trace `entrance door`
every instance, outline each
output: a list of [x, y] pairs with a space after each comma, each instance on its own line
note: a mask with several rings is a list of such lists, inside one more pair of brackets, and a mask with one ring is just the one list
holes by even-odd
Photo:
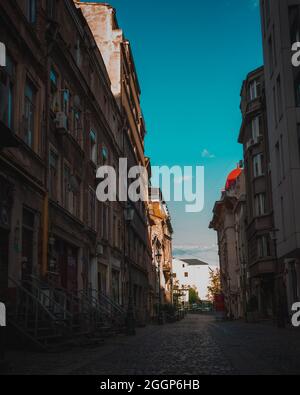
[[0, 300], [4, 300], [6, 291], [8, 287], [8, 250], [9, 236], [9, 232], [4, 230], [0, 230]]

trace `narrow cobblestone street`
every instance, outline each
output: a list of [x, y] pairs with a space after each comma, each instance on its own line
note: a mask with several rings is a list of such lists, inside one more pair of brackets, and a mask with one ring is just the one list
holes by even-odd
[[57, 354], [47, 354], [12, 352], [8, 353], [8, 359], [11, 367], [10, 374], [43, 374], [100, 375], [173, 375], [177, 374], [192, 375], [265, 374], [300, 374], [300, 332], [292, 329], [280, 330], [269, 324], [247, 324], [240, 322], [216, 322], [212, 316], [189, 315], [183, 322], [161, 326], [150, 326], [137, 330], [137, 336], [131, 338], [123, 336], [107, 339], [101, 346], [86, 348], [77, 348]]

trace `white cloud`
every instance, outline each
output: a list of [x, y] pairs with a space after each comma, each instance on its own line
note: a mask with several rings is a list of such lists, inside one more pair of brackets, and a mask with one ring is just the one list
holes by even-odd
[[209, 150], [205, 149], [204, 148], [201, 154], [202, 158], [212, 159], [215, 158], [215, 155], [209, 152]]

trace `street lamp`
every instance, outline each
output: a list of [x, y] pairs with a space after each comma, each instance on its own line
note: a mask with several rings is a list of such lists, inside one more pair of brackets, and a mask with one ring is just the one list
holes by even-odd
[[156, 255], [155, 254], [157, 265], [158, 263], [158, 276], [159, 294], [159, 305], [158, 318], [158, 322], [161, 326], [163, 323], [162, 307], [161, 294], [161, 263], [162, 255], [159, 249]]
[[132, 222], [134, 218], [134, 209], [130, 203], [127, 203], [124, 213], [125, 221], [127, 225], [128, 233], [127, 231], [128, 239], [128, 252], [127, 261], [128, 265], [129, 285], [128, 306], [126, 320], [126, 327], [128, 336], [133, 336], [136, 334], [135, 327], [134, 306], [133, 299], [132, 269], [131, 266], [131, 258], [130, 254], [131, 250], [130, 245], [130, 227]]

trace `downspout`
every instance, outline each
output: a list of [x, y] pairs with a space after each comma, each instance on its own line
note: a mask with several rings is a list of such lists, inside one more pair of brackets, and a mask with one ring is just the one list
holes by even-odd
[[47, 50], [45, 66], [46, 73], [45, 96], [45, 143], [44, 147], [45, 151], [44, 153], [45, 161], [45, 175], [44, 179], [45, 185], [45, 193], [43, 205], [42, 230], [43, 229], [42, 255], [42, 259], [41, 274], [42, 278], [46, 277], [48, 270], [48, 252], [49, 230], [49, 188], [48, 184], [49, 174], [49, 162], [48, 158], [49, 152], [49, 130], [50, 108], [49, 104], [50, 102], [49, 97], [50, 93], [49, 86], [49, 70], [50, 66], [49, 57], [51, 49], [50, 50], [48, 41], [46, 50]]

